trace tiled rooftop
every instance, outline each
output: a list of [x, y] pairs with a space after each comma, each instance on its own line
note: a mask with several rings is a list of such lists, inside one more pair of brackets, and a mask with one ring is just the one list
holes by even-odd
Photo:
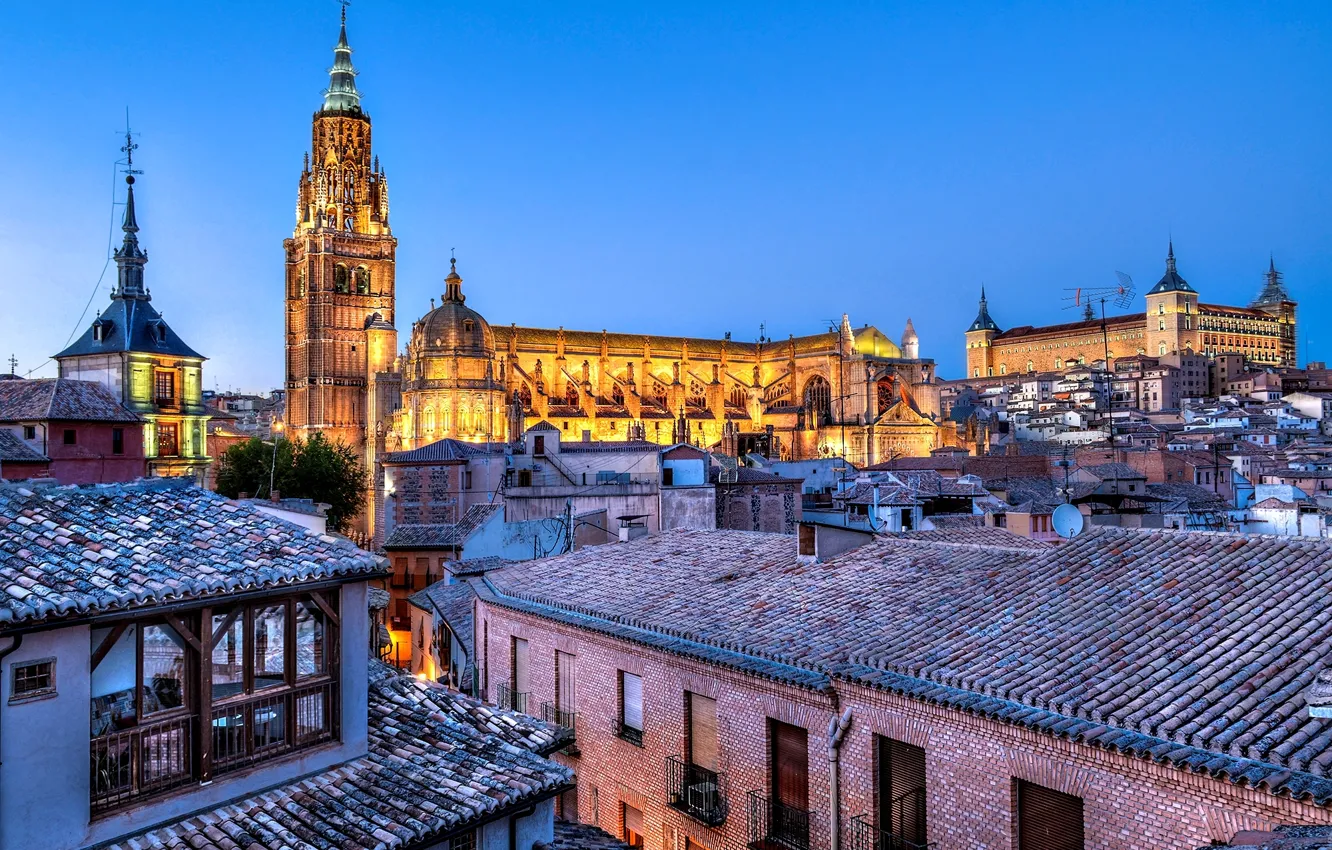
[[964, 544], [988, 546], [1003, 549], [1034, 551], [1049, 549], [1050, 544], [1018, 535], [1003, 528], [981, 525], [977, 527], [958, 527], [928, 530], [914, 530], [891, 535], [895, 538], [960, 545]]
[[476, 504], [468, 507], [458, 523], [399, 524], [393, 527], [383, 544], [385, 549], [429, 549], [450, 547], [464, 543], [470, 536], [496, 513], [503, 510], [503, 504]]
[[628, 850], [627, 845], [594, 825], [557, 820], [554, 826], [554, 837], [552, 842], [534, 844], [534, 850]]
[[0, 421], [12, 422], [41, 420], [74, 421], [139, 422], [138, 417], [121, 405], [110, 391], [97, 382], [54, 378], [0, 382]]
[[36, 451], [29, 446], [17, 435], [11, 431], [0, 428], [0, 462], [15, 463], [43, 463], [49, 460], [46, 456]]
[[483, 705], [477, 701], [384, 669], [375, 661], [369, 697], [369, 751], [366, 756], [288, 785], [119, 840], [105, 850], [286, 850], [322, 848], [375, 848], [379, 850], [422, 846], [573, 782], [573, 771], [537, 755], [561, 744], [563, 731], [533, 719]]
[[680, 531], [505, 568], [486, 577], [503, 596], [493, 601], [809, 687], [835, 676], [1227, 779], [1322, 803], [1332, 801], [1332, 726], [1306, 715], [1304, 694], [1314, 681], [1332, 635], [1328, 588], [1332, 586], [1332, 542], [1222, 534], [1099, 529], [1044, 550], [883, 538], [825, 563], [799, 565], [790, 537], [731, 531]]
[[471, 443], [450, 438], [437, 441], [414, 450], [394, 452], [387, 455], [384, 462], [400, 464], [439, 462], [461, 462], [476, 457], [503, 454], [508, 445], [503, 443]]
[[215, 594], [275, 587], [325, 579], [377, 574], [381, 560], [340, 537], [311, 533], [258, 510], [177, 480], [158, 480], [136, 484], [30, 488], [20, 484], [0, 485], [0, 624], [137, 608]]

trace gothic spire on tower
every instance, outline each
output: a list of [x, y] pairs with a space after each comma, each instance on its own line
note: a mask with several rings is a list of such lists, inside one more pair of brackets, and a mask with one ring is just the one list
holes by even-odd
[[360, 94], [356, 87], [355, 78], [358, 74], [351, 61], [352, 50], [348, 43], [346, 32], [346, 4], [344, 1], [342, 10], [340, 36], [334, 49], [335, 59], [333, 66], [329, 69], [330, 81], [329, 87], [324, 93], [323, 112], [360, 112]]
[[1258, 297], [1250, 306], [1256, 308], [1274, 307], [1285, 301], [1290, 301], [1290, 297], [1282, 279], [1282, 274], [1275, 268], [1274, 259], [1270, 254], [1268, 271], [1264, 277], [1264, 286]]
[[978, 314], [967, 332], [989, 330], [999, 330], [998, 326], [990, 316], [988, 312], [986, 294], [982, 284]]
[[1149, 295], [1170, 292], [1192, 292], [1196, 291], [1177, 273], [1176, 259], [1173, 250], [1173, 238], [1170, 238], [1168, 245], [1168, 254], [1166, 260], [1166, 270], [1162, 278], [1148, 293]]
[[137, 236], [138, 229], [134, 195], [135, 174], [143, 173], [133, 168], [133, 151], [139, 146], [132, 140], [132, 131], [126, 126], [126, 145], [121, 148], [126, 154], [125, 180], [127, 185], [127, 195], [122, 227], [124, 234], [122, 245], [114, 255], [117, 266], [117, 283], [114, 296], [126, 298], [148, 298], [144, 285], [144, 273], [143, 268], [147, 261], [147, 254], [140, 248]]

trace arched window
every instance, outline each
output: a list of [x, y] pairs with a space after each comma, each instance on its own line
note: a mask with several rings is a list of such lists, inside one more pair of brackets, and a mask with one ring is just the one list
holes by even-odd
[[830, 386], [827, 380], [820, 375], [815, 375], [806, 384], [803, 397], [804, 406], [809, 415], [811, 423], [821, 423], [828, 418], [831, 406], [831, 397]]
[[1187, 316], [1184, 319], [1184, 329], [1188, 330], [1191, 329], [1191, 317]]
[[427, 406], [424, 411], [423, 416], [424, 429], [425, 433], [430, 434], [434, 432], [435, 428], [435, 411], [433, 407]]
[[1000, 374], [1002, 375], [1006, 375], [1006, 373], [1007, 369], [1006, 364], [1001, 364], [1000, 369]]
[[895, 402], [894, 379], [892, 376], [886, 376], [876, 381], [877, 414], [882, 414], [888, 410]]
[[448, 407], [446, 406], [440, 410], [440, 429], [442, 433], [447, 435], [449, 433], [450, 423], [450, 415]]
[[1158, 305], [1158, 311], [1159, 315], [1164, 315], [1165, 311], [1165, 307], [1163, 302]]
[[1164, 356], [1167, 352], [1167, 344], [1163, 341], [1158, 344], [1158, 355]]
[[1029, 374], [1034, 371], [1034, 364], [1032, 360], [1028, 360], [1026, 364], [1026, 370]]
[[1158, 319], [1158, 331], [1165, 331], [1165, 324], [1164, 319]]
[[349, 232], [352, 232], [354, 229], [354, 215], [348, 214], [344, 219], [344, 229]]
[[484, 409], [480, 404], [474, 408], [474, 415], [473, 428], [476, 433], [486, 433]]
[[355, 282], [357, 294], [369, 294], [371, 275], [370, 270], [364, 266], [358, 266], [355, 272]]
[[973, 377], [980, 377], [980, 371], [979, 367], [978, 367], [973, 370]]
[[1055, 369], [1062, 369], [1064, 364], [1062, 359], [1055, 359]]
[[458, 423], [459, 427], [459, 431], [466, 431], [470, 423], [469, 414], [469, 408], [465, 402], [459, 409]]
[[336, 264], [334, 270], [334, 291], [337, 293], [347, 293], [349, 290], [349, 271], [346, 265], [340, 264]]
[[620, 384], [617, 381], [612, 388], [612, 403], [616, 405], [623, 405], [625, 401], [624, 394]]
[[354, 200], [355, 175], [353, 171], [346, 170], [343, 183], [345, 199], [350, 202]]

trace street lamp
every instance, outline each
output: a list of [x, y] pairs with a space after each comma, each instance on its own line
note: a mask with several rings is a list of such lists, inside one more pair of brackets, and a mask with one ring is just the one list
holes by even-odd
[[281, 420], [275, 418], [271, 423], [270, 429], [273, 442], [273, 447], [272, 458], [270, 466], [270, 482], [269, 497], [271, 500], [274, 486], [276, 455], [279, 439], [284, 426]]

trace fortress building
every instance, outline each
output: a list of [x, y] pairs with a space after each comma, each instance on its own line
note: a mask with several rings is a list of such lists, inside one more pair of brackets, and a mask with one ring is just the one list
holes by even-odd
[[1273, 366], [1296, 366], [1296, 303], [1290, 297], [1272, 260], [1260, 295], [1248, 308], [1199, 303], [1199, 293], [1178, 272], [1172, 242], [1169, 248], [1164, 276], [1146, 294], [1146, 312], [1106, 317], [1104, 336], [1100, 319], [1040, 327], [1020, 326], [1003, 331], [990, 315], [983, 288], [977, 317], [966, 331], [967, 377], [978, 378], [1052, 370], [1104, 360], [1108, 346], [1111, 365], [1116, 358], [1141, 354], [1159, 356], [1175, 353], [1240, 354], [1255, 364]]

